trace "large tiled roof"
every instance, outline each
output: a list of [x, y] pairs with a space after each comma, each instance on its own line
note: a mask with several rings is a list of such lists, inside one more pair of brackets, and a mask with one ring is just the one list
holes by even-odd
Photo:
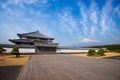
[[32, 43], [32, 40], [30, 39], [9, 39], [9, 41], [14, 42], [22, 42], [25, 43], [23, 42]]
[[32, 45], [20, 45], [8, 44], [0, 44], [1, 47], [6, 48], [11, 48], [15, 47], [24, 48], [34, 48], [36, 46]]
[[34, 32], [29, 33], [17, 34], [19, 37], [26, 37], [37, 38], [50, 39], [55, 39], [53, 38], [43, 34], [38, 31], [36, 31]]

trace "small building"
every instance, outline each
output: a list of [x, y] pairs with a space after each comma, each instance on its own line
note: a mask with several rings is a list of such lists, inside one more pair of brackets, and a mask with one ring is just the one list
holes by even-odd
[[16, 45], [19, 46], [26, 46], [31, 47], [29, 46], [34, 46], [36, 54], [37, 53], [50, 53], [48, 52], [53, 53], [55, 53], [58, 46], [58, 43], [51, 42], [55, 39], [53, 38], [43, 34], [38, 31], [36, 31], [34, 32], [19, 34], [17, 34], [20, 39], [9, 39], [9, 41], [10, 41]]

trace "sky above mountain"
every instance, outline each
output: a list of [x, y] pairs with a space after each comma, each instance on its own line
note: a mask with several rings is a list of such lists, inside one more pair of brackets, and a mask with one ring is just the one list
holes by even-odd
[[83, 45], [81, 46], [92, 45], [111, 44], [115, 44], [120, 43], [120, 0], [0, 0], [0, 42], [1, 44], [6, 43], [11, 43], [7, 40], [10, 39], [16, 39], [18, 38], [16, 34], [19, 33], [24, 33], [33, 32], [38, 30], [42, 33], [50, 36], [55, 37], [55, 42], [57, 42], [64, 46], [77, 45]]

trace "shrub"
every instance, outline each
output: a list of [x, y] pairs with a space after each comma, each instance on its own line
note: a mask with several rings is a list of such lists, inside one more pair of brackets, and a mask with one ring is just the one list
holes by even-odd
[[115, 51], [119, 53], [120, 53], [120, 49], [118, 50]]
[[98, 56], [105, 56], [104, 51], [103, 49], [99, 49], [97, 53]]
[[113, 52], [120, 53], [120, 49], [116, 50], [111, 50], [111, 52]]
[[88, 51], [87, 57], [88, 56], [95, 56], [96, 51], [91, 49]]
[[95, 50], [90, 49], [88, 52], [87, 56], [105, 56], [104, 52], [105, 53], [106, 52], [102, 49], [99, 49], [97, 53]]
[[20, 56], [19, 52], [19, 48], [18, 47], [14, 47], [10, 53], [13, 55], [17, 55], [15, 56], [18, 57]]
[[5, 51], [7, 50], [1, 47], [0, 48], [0, 53], [4, 52]]

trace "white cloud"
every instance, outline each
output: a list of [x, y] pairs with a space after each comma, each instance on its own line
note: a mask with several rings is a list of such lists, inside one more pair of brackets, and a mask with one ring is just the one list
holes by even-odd
[[88, 29], [89, 31], [88, 26], [88, 11], [84, 4], [81, 2], [79, 2], [78, 5], [80, 9], [81, 16], [80, 23], [82, 26], [80, 27], [83, 27], [83, 32], [86, 36], [88, 33]]
[[114, 12], [115, 10], [115, 13], [119, 14], [117, 15], [120, 16], [120, 6], [119, 4], [116, 8], [115, 6]]
[[46, 7], [48, 2], [48, 0], [7, 0], [6, 2], [1, 5], [0, 6], [2, 6], [2, 8], [6, 9], [10, 7], [11, 6], [18, 7], [22, 9], [25, 9], [25, 4], [30, 5], [34, 5], [38, 7]]
[[12, 39], [18, 38], [16, 34], [19, 33], [27, 32], [26, 31], [24, 28], [20, 27], [21, 26], [16, 23], [13, 23], [9, 22], [11, 23], [6, 22], [5, 24], [3, 23], [0, 24], [1, 28], [0, 27], [1, 30], [0, 35], [1, 33], [1, 38], [0, 43], [5, 43], [3, 44], [11, 43], [7, 40]]
[[95, 2], [91, 2], [90, 11], [90, 18], [92, 22], [96, 25], [98, 22], [98, 8]]
[[112, 1], [111, 0], [110, 1], [106, 1], [106, 3], [103, 7], [101, 12], [101, 16], [99, 17], [101, 17], [100, 21], [101, 29], [102, 27], [101, 34], [103, 34], [104, 36], [105, 33], [110, 31], [110, 27], [109, 23], [110, 19], [110, 15], [112, 8], [111, 9]]
[[[13, 39], [17, 38], [17, 35], [15, 34], [19, 33], [23, 33], [30, 32], [38, 30], [41, 32], [50, 36], [52, 35], [52, 31], [49, 30], [48, 27], [49, 24], [46, 24], [46, 21], [49, 20], [49, 15], [45, 13], [42, 13], [40, 10], [35, 12], [35, 10], [30, 8], [28, 9], [24, 6], [25, 9], [19, 9], [16, 7], [13, 8], [9, 5], [13, 5], [11, 4], [14, 3], [15, 6], [15, 4], [17, 5], [21, 4], [21, 2], [19, 2], [23, 0], [12, 0], [14, 1], [12, 2], [7, 2], [2, 5], [0, 5], [0, 7], [4, 7], [2, 8], [6, 10], [2, 11], [0, 11], [1, 12], [0, 15], [0, 27], [1, 25], [0, 29], [2, 30], [0, 33], [1, 34], [2, 34], [1, 38], [2, 38], [0, 41], [0, 43], [9, 43], [8, 39]], [[31, 2], [29, 3], [27, 4], [31, 4], [33, 3], [33, 4], [36, 2], [33, 2], [32, 1], [32, 0], [31, 0]], [[30, 2], [27, 0], [26, 1], [26, 3], [28, 2], [27, 1]], [[24, 3], [22, 1], [22, 3], [23, 5]], [[35, 1], [36, 0], [33, 0], [33, 1]]]
[[[5, 34], [6, 39], [7, 38], [11, 37], [11, 39], [13, 34], [15, 36], [17, 32], [28, 32], [36, 30], [41, 30], [39, 31], [49, 35], [53, 35], [54, 30], [56, 32], [57, 29], [59, 33], [55, 33], [54, 35], [57, 35], [66, 37], [67, 34], [69, 38], [69, 39], [73, 37], [78, 40], [75, 42], [80, 42], [78, 41], [82, 38], [85, 38], [81, 41], [82, 42], [98, 42], [97, 40], [87, 39], [92, 37], [92, 38], [96, 39], [97, 36], [100, 40], [100, 38], [107, 41], [108, 39], [109, 41], [111, 37], [113, 41], [113, 38], [120, 35], [120, 31], [119, 29], [118, 31], [116, 26], [120, 26], [114, 20], [117, 15], [120, 20], [120, 6], [118, 5], [113, 8], [112, 3], [112, 1], [107, 0], [105, 4], [100, 7], [98, 6], [96, 2], [92, 1], [90, 5], [91, 6], [88, 6], [84, 3], [80, 2], [78, 3], [79, 7], [79, 16], [74, 15], [74, 6], [65, 6], [65, 8], [61, 9], [60, 8], [58, 12], [54, 11], [51, 11], [54, 9], [46, 8], [52, 5], [50, 4], [48, 0], [8, 0], [4, 2], [6, 3], [0, 4], [0, 7], [2, 7], [2, 8], [0, 12], [0, 29], [2, 29], [2, 31], [0, 33]], [[45, 10], [48, 10], [48, 13], [44, 13]], [[51, 0], [54, 2], [58, 1], [59, 2], [58, 0]], [[11, 29], [14, 27], [15, 31]], [[5, 33], [5, 31], [7, 31], [10, 33]], [[49, 5], [46, 7], [47, 3]], [[51, 10], [50, 12], [49, 14], [49, 10]], [[66, 41], [68, 38], [66, 40], [64, 39], [66, 43]], [[58, 7], [54, 8], [57, 9], [57, 8]], [[65, 34], [65, 35], [62, 34], [66, 33]], [[27, 7], [30, 6], [29, 8]], [[83, 37], [88, 37], [86, 38]], [[68, 42], [71, 43], [73, 42]]]
[[78, 26], [77, 22], [74, 17], [71, 13], [72, 8], [71, 10], [71, 8], [67, 8], [63, 9], [63, 12], [62, 13], [58, 15], [60, 22], [60, 27], [61, 31], [68, 32], [71, 34], [73, 34], [73, 33], [78, 31], [78, 27], [76, 26]]
[[114, 33], [118, 32], [115, 27], [116, 25], [116, 24], [113, 18], [114, 14], [113, 16], [113, 12], [117, 13], [119, 16], [120, 12], [120, 7], [118, 6], [114, 9], [112, 6], [112, 2], [111, 0], [107, 0], [105, 4], [104, 6], [103, 4], [103, 8], [102, 6], [100, 10], [99, 6], [95, 3], [97, 2], [92, 1], [89, 8], [85, 6], [85, 4], [81, 2], [78, 3], [78, 4], [80, 11], [79, 11], [81, 16], [79, 20], [80, 20], [80, 25], [82, 26], [80, 26], [85, 36], [88, 36], [89, 33], [89, 37], [91, 36], [95, 36], [96, 34], [99, 35], [105, 35], [107, 34], [112, 35], [111, 33], [115, 32]]
[[98, 22], [99, 17], [99, 13], [97, 5], [95, 2], [91, 2], [91, 4], [89, 12], [90, 14], [89, 15], [90, 21], [90, 25], [89, 25], [91, 28], [91, 34], [94, 35], [95, 35], [95, 34], [98, 30], [98, 24], [99, 20]]
[[89, 39], [90, 38], [85, 38], [82, 40], [80, 41], [84, 43], [94, 42], [98, 42], [100, 41]]
[[[33, 4], [39, 1], [37, 0], [8, 0], [9, 5], [10, 4], [14, 4], [19, 5], [20, 3]], [[44, 1], [45, 0], [43, 0], [43, 1]]]
[[101, 30], [100, 31], [101, 35], [103, 35], [109, 34], [109, 36], [116, 37], [114, 36], [116, 35], [113, 36], [113, 32], [114, 34], [118, 32], [116, 28], [115, 27], [117, 26], [115, 22], [117, 20], [114, 20], [114, 15], [115, 17], [114, 12], [115, 9], [112, 7], [112, 1], [110, 0], [108, 1], [106, 1], [106, 3], [103, 7], [101, 11], [100, 20], [99, 19], [100, 23]]
[[48, 2], [48, 0], [47, 0], [39, 0], [44, 4]]
[[78, 4], [80, 11], [81, 18], [80, 19], [80, 25], [82, 26], [79, 26], [83, 28], [80, 28], [84, 30], [82, 30], [85, 35], [91, 34], [89, 35], [95, 35], [96, 31], [98, 31], [98, 25], [99, 13], [97, 5], [95, 2], [91, 2], [90, 8], [88, 8], [83, 4], [85, 3], [79, 2]]

